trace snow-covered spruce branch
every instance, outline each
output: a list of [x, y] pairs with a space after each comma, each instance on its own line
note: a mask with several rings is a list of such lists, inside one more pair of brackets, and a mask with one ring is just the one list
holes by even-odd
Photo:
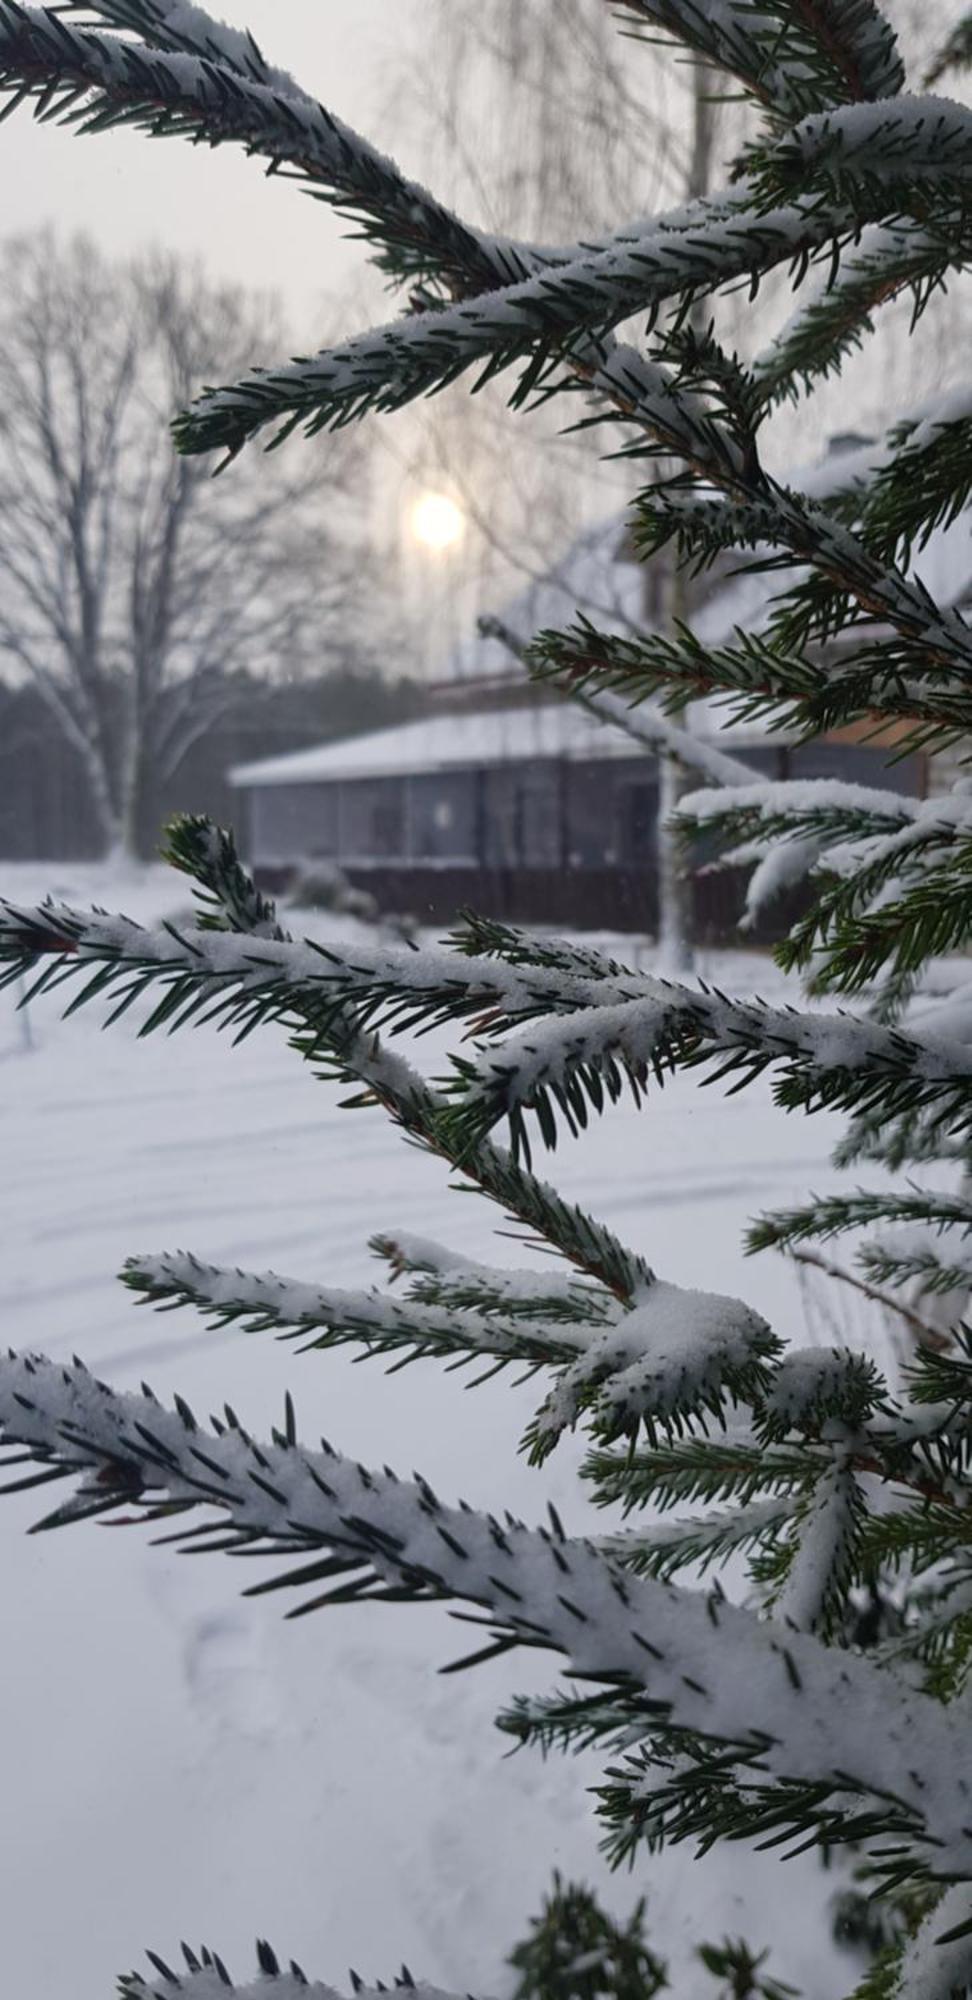
[[901, 847], [951, 841], [957, 829], [972, 824], [972, 799], [958, 793], [949, 798], [922, 800], [880, 788], [826, 779], [788, 780], [757, 779], [749, 768], [745, 786], [688, 793], [679, 802], [679, 817], [695, 830], [715, 826], [734, 838], [757, 833], [769, 839], [819, 832], [833, 843], [852, 842], [865, 853], [872, 841], [900, 843]]
[[913, 324], [956, 261], [956, 246], [966, 234], [958, 214], [953, 231], [943, 230], [935, 219], [920, 224], [904, 219], [865, 230], [855, 251], [846, 252], [837, 271], [828, 273], [818, 291], [798, 306], [791, 319], [752, 364], [752, 373], [763, 401], [770, 407], [786, 398], [797, 400], [800, 388], [810, 392], [819, 381], [839, 372], [843, 363], [873, 330], [873, 313], [909, 289], [913, 292]]
[[[359, 1103], [378, 1102], [408, 1135], [452, 1165], [510, 1216], [624, 1301], [651, 1275], [643, 1259], [625, 1247], [609, 1228], [563, 1198], [502, 1149], [487, 1143], [457, 1152], [451, 1144], [449, 1106], [402, 1056], [381, 1043], [374, 1030], [367, 990], [381, 967], [388, 969], [384, 948], [354, 946], [354, 963], [287, 939], [239, 936], [218, 931], [146, 931], [129, 920], [46, 905], [29, 912], [0, 904], [0, 986], [32, 973], [31, 994], [57, 987], [80, 973], [89, 975], [73, 1006], [98, 996], [115, 996], [110, 1021], [161, 982], [165, 993], [141, 1024], [141, 1034], [163, 1025], [168, 1033], [190, 1021], [210, 1021], [246, 1034], [259, 1023], [283, 1023], [316, 1073], [365, 1086]], [[451, 1005], [465, 992], [475, 1015], [523, 997], [535, 974], [495, 960], [484, 961], [488, 985], [483, 989], [468, 956], [460, 952], [436, 954], [455, 971]], [[549, 962], [541, 971], [544, 1008], [605, 989], [591, 966], [576, 967]], [[421, 981], [402, 1008], [409, 1020], [423, 1019], [431, 988]], [[396, 953], [396, 978], [415, 979], [425, 961], [423, 953]], [[200, 876], [199, 823], [193, 823], [191, 872]], [[626, 990], [639, 990], [636, 977], [618, 969]], [[366, 1004], [367, 1026], [352, 1004], [355, 995]], [[201, 876], [215, 891], [219, 876]], [[328, 995], [335, 979], [344, 988]]]
[[750, 1252], [814, 1239], [821, 1240], [881, 1222], [913, 1223], [941, 1231], [959, 1228], [967, 1235], [972, 1231], [972, 1207], [960, 1197], [914, 1187], [907, 1190], [876, 1193], [860, 1189], [850, 1193], [812, 1199], [807, 1205], [768, 1212], [751, 1224], [746, 1241]]
[[288, 933], [278, 920], [275, 902], [262, 892], [241, 862], [233, 834], [200, 814], [177, 814], [167, 824], [160, 857], [193, 881], [193, 894], [198, 906], [198, 928], [226, 930], [287, 941]]
[[81, 1487], [48, 1524], [135, 1507], [156, 1520], [175, 1510], [211, 1504], [221, 1517], [211, 1532], [215, 1544], [305, 1557], [291, 1584], [327, 1583], [324, 1597], [407, 1596], [416, 1600], [460, 1600], [485, 1609], [498, 1647], [539, 1646], [564, 1653], [575, 1673], [648, 1695], [662, 1725], [730, 1749], [737, 1766], [758, 1765], [764, 1782], [780, 1784], [779, 1812], [786, 1818], [785, 1785], [811, 1782], [835, 1798], [838, 1824], [849, 1797], [898, 1830], [914, 1871], [930, 1876], [972, 1876], [972, 1821], [962, 1725], [945, 1708], [859, 1657], [761, 1621], [743, 1610], [628, 1573], [585, 1543], [442, 1504], [424, 1482], [409, 1483], [297, 1445], [291, 1421], [273, 1443], [256, 1445], [235, 1423], [204, 1432], [184, 1404], [171, 1413], [149, 1396], [120, 1395], [75, 1367], [13, 1356], [0, 1362], [0, 1429], [7, 1444], [23, 1448], [45, 1477], [81, 1473]]
[[150, 1016], [145, 1026], [181, 1024], [186, 1004], [224, 1025], [240, 1026], [260, 1018], [283, 1018], [290, 1007], [323, 1022], [335, 1007], [351, 1014], [361, 1028], [393, 1023], [402, 1016], [429, 1025], [455, 1019], [477, 1019], [499, 1009], [506, 1020], [650, 994], [654, 983], [634, 973], [605, 980], [544, 966], [510, 965], [497, 958], [479, 958], [442, 946], [411, 947], [356, 939], [345, 947], [302, 939], [251, 936], [165, 924], [150, 930], [125, 917], [51, 904], [20, 908], [0, 899], [0, 983], [37, 974], [36, 992], [88, 975], [83, 998], [118, 995], [126, 1005], [157, 981], [167, 988], [163, 1016]]
[[874, 211], [884, 189], [887, 208], [909, 207], [909, 199], [936, 189], [963, 186], [972, 170], [972, 110], [950, 99], [928, 95], [897, 95], [893, 100], [826, 108], [803, 119], [748, 162], [754, 188], [767, 208], [773, 209], [797, 188], [805, 195], [815, 191], [854, 210], [862, 222], [880, 219]]
[[[212, 144], [235, 143], [304, 181], [317, 196], [362, 219], [380, 264], [393, 276], [442, 279], [457, 291], [489, 287], [522, 275], [525, 267], [512, 245], [471, 230], [373, 146], [300, 89], [288, 74], [263, 62], [246, 35], [215, 22], [197, 9], [195, 30], [186, 8], [157, 7], [148, 12], [182, 19], [186, 27], [142, 42], [71, 25], [63, 11], [19, 5], [17, 0], [0, 0], [0, 89], [17, 100], [34, 98], [45, 113], [70, 123], [80, 132], [101, 132], [115, 125], [136, 126], [157, 137], [169, 133]], [[193, 55], [185, 49], [196, 33], [210, 46]], [[141, 7], [119, 5], [113, 14], [140, 14]]]
[[[234, 1981], [220, 1956], [203, 1946], [198, 1953], [186, 1944], [182, 1946], [183, 1963], [177, 1971], [156, 1953], [149, 1953], [154, 1971], [147, 1975], [133, 1973], [123, 1976], [118, 1987], [119, 2000], [346, 2000], [336, 1989], [308, 1977], [294, 1960], [282, 1966], [271, 1946], [262, 1939], [257, 1944], [258, 1978], [241, 1985]], [[473, 1995], [447, 1994], [440, 1989], [414, 1979], [406, 1966], [393, 1982], [393, 1991], [410, 1995], [410, 2000], [475, 2000]], [[355, 1975], [351, 2000], [378, 2000], [390, 1990], [386, 1985], [368, 1986]]]
[[[684, 554], [696, 558], [729, 547], [752, 548], [761, 552], [786, 551], [793, 563], [806, 566], [810, 577], [776, 605], [768, 628], [784, 655], [831, 636], [834, 628], [834, 593], [839, 593], [871, 621], [890, 625], [907, 647], [917, 665], [967, 674], [972, 656], [972, 634], [956, 610], [938, 605], [919, 578], [908, 574], [890, 559], [873, 555], [865, 539], [809, 496], [783, 486], [757, 471], [723, 481], [729, 497], [714, 503], [707, 493], [695, 502], [680, 495], [676, 507], [660, 506], [657, 489], [649, 486], [636, 501], [637, 532], [653, 550], [675, 536]], [[885, 674], [891, 664], [885, 653]]]
[[[547, 1326], [536, 1313], [503, 1316], [500, 1293], [494, 1290], [489, 1308], [476, 1307], [476, 1285], [468, 1279], [469, 1303], [444, 1305], [372, 1290], [352, 1292], [276, 1275], [208, 1264], [190, 1253], [176, 1251], [130, 1257], [121, 1271], [124, 1282], [146, 1302], [167, 1307], [190, 1305], [216, 1326], [240, 1323], [245, 1332], [273, 1331], [284, 1338], [303, 1338], [306, 1351], [357, 1343], [375, 1355], [444, 1358], [491, 1356], [500, 1361], [549, 1366], [568, 1364], [589, 1345], [590, 1329], [573, 1325], [566, 1318]], [[486, 1281], [506, 1279], [512, 1303], [517, 1299], [517, 1273], [485, 1273]], [[527, 1285], [537, 1274], [526, 1271], [522, 1275]]]
[[[903, 861], [899, 876], [893, 873], [893, 861], [878, 862], [871, 870], [862, 864], [859, 876], [830, 876], [814, 908], [796, 921], [779, 950], [779, 963], [788, 968], [807, 966], [819, 948], [813, 981], [817, 990], [853, 994], [884, 973], [885, 981], [916, 976], [931, 957], [963, 946], [972, 921], [972, 841], [965, 837], [940, 859], [932, 857], [923, 868]], [[960, 1008], [956, 999], [942, 1009], [951, 1016], [947, 1029], [955, 1046], [969, 1041], [970, 1013], [967, 1004]], [[930, 1032], [938, 1035], [939, 1027], [930, 1023]]]
[[[603, 1294], [584, 1325], [560, 1318], [548, 1324], [533, 1314], [512, 1316], [501, 1302], [485, 1304], [472, 1279], [466, 1281], [467, 1303], [431, 1303], [374, 1292], [348, 1293], [280, 1277], [212, 1266], [184, 1252], [129, 1259], [122, 1276], [131, 1288], [158, 1306], [192, 1305], [220, 1326], [240, 1321], [246, 1329], [303, 1337], [306, 1350], [356, 1342], [376, 1356], [465, 1360], [490, 1357], [489, 1375], [510, 1364], [554, 1370], [556, 1380], [527, 1435], [535, 1459], [542, 1459], [584, 1412], [590, 1412], [601, 1438], [682, 1425], [702, 1409], [721, 1418], [728, 1398], [750, 1401], [768, 1386], [768, 1363], [779, 1357], [781, 1346], [764, 1321], [739, 1301], [646, 1277], [633, 1305], [625, 1311]], [[514, 1298], [519, 1274], [494, 1274], [507, 1283]], [[495, 1275], [487, 1272], [485, 1297], [488, 1302]]]
[[[631, 315], [788, 264], [797, 269], [811, 254], [832, 247], [855, 226], [855, 218], [797, 201], [755, 218], [748, 193], [743, 197], [721, 195], [636, 226], [568, 263], [547, 264], [529, 276], [436, 311], [422, 311], [311, 357], [273, 370], [255, 371], [236, 384], [206, 392], [176, 424], [175, 437], [182, 451], [238, 450], [266, 425], [276, 425], [283, 436], [302, 423], [308, 435], [367, 413], [398, 408], [455, 380], [475, 364], [483, 366], [485, 380], [521, 362], [525, 367], [513, 399], [522, 401], [563, 362], [579, 362], [588, 370], [594, 388], [622, 402], [626, 386], [609, 367], [592, 373], [584, 342], [602, 338]], [[716, 441], [711, 419], [695, 448], [709, 461]], [[653, 401], [662, 401], [657, 370]], [[674, 429], [686, 429], [684, 412]]]
[[737, 1089], [772, 1067], [777, 1071], [773, 1094], [786, 1108], [859, 1110], [878, 1106], [884, 1119], [922, 1107], [936, 1120], [962, 1129], [972, 1123], [972, 1046], [936, 1038], [927, 1041], [842, 1014], [775, 1009], [758, 1002], [737, 1002], [704, 988], [698, 991], [659, 979], [651, 996], [616, 1006], [596, 1004], [567, 1018], [533, 1024], [501, 1045], [484, 1048], [475, 1061], [453, 1057], [456, 1125], [472, 1139], [508, 1118], [514, 1150], [527, 1145], [526, 1112], [535, 1114], [544, 1143], [556, 1144], [558, 1110], [571, 1131], [586, 1124], [589, 1114], [618, 1099], [626, 1081], [639, 1097], [652, 1075], [660, 1085], [667, 1069], [717, 1062], [716, 1079], [731, 1076]]
[[953, 2000], [953, 1996], [967, 1992], [972, 1984], [972, 1902], [965, 1884], [958, 1884], [946, 1889], [932, 1910], [924, 1917], [915, 1934], [902, 1948], [895, 1972], [894, 2000]]
[[843, 100], [890, 97], [902, 88], [905, 79], [892, 28], [873, 0], [789, 0], [769, 0], [756, 11], [747, 0], [725, 0], [717, 7], [700, 7], [691, 0], [621, 0], [626, 13], [677, 38], [716, 67], [729, 72], [777, 119], [794, 119], [811, 108]]
[[470, 1306], [482, 1312], [505, 1314], [514, 1320], [549, 1320], [558, 1326], [565, 1323], [591, 1327], [613, 1316], [617, 1302], [611, 1294], [579, 1277], [526, 1268], [502, 1269], [465, 1257], [440, 1244], [406, 1231], [396, 1231], [394, 1235], [380, 1235], [371, 1239], [369, 1247], [388, 1264], [393, 1278], [406, 1277], [409, 1301], [460, 1310]]
[[935, 399], [923, 410], [901, 421], [891, 433], [889, 454], [860, 494], [859, 523], [871, 546], [902, 552], [907, 559], [914, 547], [922, 548], [937, 527], [950, 525], [962, 512], [972, 492], [972, 390], [968, 387]]
[[846, 1614], [847, 1592], [857, 1572], [857, 1548], [865, 1516], [861, 1492], [850, 1465], [837, 1457], [796, 1511], [788, 1540], [779, 1543], [763, 1569], [773, 1577], [769, 1600], [774, 1616], [789, 1627], [831, 1638], [839, 1634]]
[[[818, 880], [812, 905], [792, 924], [780, 957], [787, 964], [804, 968], [813, 961], [815, 990], [856, 991], [879, 971], [914, 974], [932, 952], [964, 939], [969, 910], [961, 889], [972, 863], [972, 799], [960, 788], [947, 798], [915, 801], [828, 780], [752, 783], [744, 790], [725, 789], [688, 794], [680, 805], [679, 824], [688, 833], [715, 828], [726, 845], [713, 867], [758, 861], [747, 895], [747, 912], [780, 883], [787, 886], [811, 873]], [[875, 944], [866, 935], [877, 927], [884, 952], [878, 967]]]
[[604, 1555], [634, 1572], [669, 1580], [680, 1570], [690, 1566], [702, 1573], [715, 1563], [721, 1565], [730, 1553], [772, 1546], [793, 1520], [799, 1503], [791, 1494], [778, 1494], [718, 1514], [657, 1521], [647, 1528], [630, 1529], [597, 1537], [593, 1543]]
[[528, 647], [530, 668], [536, 679], [549, 679], [569, 695], [583, 688], [615, 690], [635, 702], [660, 694], [667, 711], [676, 713], [697, 697], [716, 694], [733, 717], [819, 731], [876, 712], [958, 734], [965, 730], [965, 697], [958, 675], [946, 683], [927, 674], [927, 660], [904, 641], [858, 646], [849, 656], [821, 671], [820, 662], [796, 647], [788, 652], [774, 639], [738, 628], [731, 645], [710, 647], [698, 640], [687, 626], [678, 626], [674, 637], [648, 633], [634, 640], [600, 630], [581, 616], [568, 631], [542, 631]]
[[[571, 691], [572, 699], [578, 701], [596, 718], [620, 728], [635, 741], [648, 748], [669, 753], [687, 770], [695, 771], [715, 785], [749, 784], [752, 776], [751, 767], [674, 723], [660, 710], [621, 702], [610, 691], [591, 691], [574, 687]], [[516, 634], [496, 615], [485, 615], [478, 622], [482, 636], [495, 638], [532, 671], [528, 643]]]

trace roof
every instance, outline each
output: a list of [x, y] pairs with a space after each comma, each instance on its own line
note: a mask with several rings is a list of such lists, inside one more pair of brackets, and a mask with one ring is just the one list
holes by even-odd
[[[242, 788], [320, 783], [384, 776], [466, 770], [531, 758], [581, 760], [651, 755], [620, 727], [600, 721], [574, 703], [560, 701], [541, 706], [522, 706], [443, 714], [235, 767], [229, 774], [230, 784]], [[743, 731], [726, 731], [739, 743]]]

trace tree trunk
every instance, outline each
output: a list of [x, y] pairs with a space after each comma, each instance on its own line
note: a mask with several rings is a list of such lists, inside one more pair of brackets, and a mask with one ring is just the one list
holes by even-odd
[[658, 759], [659, 782], [657, 844], [657, 867], [659, 922], [658, 937], [661, 960], [665, 971], [681, 974], [691, 972], [694, 968], [692, 879], [681, 844], [671, 824], [682, 794], [697, 786], [698, 780], [672, 755], [663, 752]]
[[[659, 758], [659, 786], [657, 844], [657, 864], [660, 952], [665, 969], [684, 974], [694, 970], [694, 904], [692, 876], [680, 843], [670, 824], [684, 793], [697, 787], [698, 777], [664, 752]], [[708, 94], [714, 87], [713, 74], [700, 64], [694, 70], [691, 148], [685, 191], [689, 201], [709, 192], [716, 107]], [[668, 609], [671, 622], [684, 621], [691, 609], [686, 572], [673, 566], [668, 597]], [[704, 322], [704, 309], [698, 305], [689, 316], [693, 323]]]

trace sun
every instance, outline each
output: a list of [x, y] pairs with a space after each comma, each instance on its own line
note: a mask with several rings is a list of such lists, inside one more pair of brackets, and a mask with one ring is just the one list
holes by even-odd
[[462, 540], [465, 532], [465, 517], [459, 505], [447, 494], [436, 491], [427, 491], [417, 499], [411, 510], [410, 525], [416, 540], [430, 551], [441, 552], [454, 547]]

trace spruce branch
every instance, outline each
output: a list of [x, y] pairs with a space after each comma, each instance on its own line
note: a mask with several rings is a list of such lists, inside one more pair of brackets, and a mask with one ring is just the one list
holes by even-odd
[[639, 1101], [652, 1078], [660, 1087], [668, 1070], [716, 1063], [713, 1081], [731, 1077], [734, 1090], [773, 1069], [775, 1100], [787, 1108], [862, 1111], [878, 1107], [884, 1117], [921, 1111], [934, 1123], [964, 1132], [972, 1120], [972, 1048], [936, 1037], [925, 1040], [844, 1014], [812, 1013], [732, 1000], [700, 985], [699, 990], [658, 979], [651, 996], [616, 1005], [598, 1003], [565, 1017], [534, 1024], [501, 1044], [484, 1045], [475, 1061], [453, 1056], [455, 1143], [465, 1134], [470, 1143], [507, 1119], [514, 1152], [529, 1145], [526, 1114], [533, 1113], [544, 1145], [556, 1145], [559, 1116], [573, 1133], [618, 1099], [626, 1082]]
[[[329, 1451], [311, 1452], [298, 1445], [292, 1413], [272, 1443], [255, 1445], [231, 1413], [213, 1431], [203, 1430], [184, 1403], [170, 1413], [150, 1397], [118, 1394], [75, 1367], [13, 1356], [0, 1364], [0, 1430], [7, 1445], [23, 1447], [45, 1472], [81, 1477], [78, 1491], [44, 1525], [51, 1526], [124, 1508], [155, 1522], [205, 1504], [220, 1517], [202, 1536], [180, 1526], [174, 1538], [205, 1546], [303, 1557], [298, 1569], [271, 1582], [327, 1589], [298, 1607], [370, 1597], [465, 1601], [486, 1610], [497, 1647], [536, 1645], [564, 1653], [577, 1673], [649, 1697], [663, 1726], [706, 1741], [743, 1772], [755, 1764], [768, 1796], [791, 1783], [799, 1797], [790, 1821], [805, 1826], [808, 1789], [826, 1799], [830, 1837], [856, 1837], [861, 1825], [901, 1836], [894, 1869], [924, 1879], [972, 1875], [972, 1848], [961, 1727], [941, 1704], [897, 1681], [889, 1704], [887, 1671], [800, 1633], [786, 1633], [752, 1614], [616, 1568], [588, 1544], [443, 1505], [425, 1482], [409, 1483], [359, 1467]], [[921, 1774], [935, 1769], [934, 1788]]]
[[736, 76], [773, 119], [790, 120], [812, 108], [839, 101], [891, 97], [903, 87], [904, 74], [891, 25], [872, 0], [772, 0], [756, 9], [745, 0], [728, 0], [717, 9], [699, 6], [691, 0], [621, 0], [625, 13], [671, 35], [717, 68]]
[[[183, 1962], [177, 1971], [156, 1953], [149, 1953], [153, 1970], [146, 1976], [134, 1972], [122, 1977], [118, 1986], [118, 2000], [189, 2000], [345, 2000], [336, 1989], [310, 1979], [293, 1959], [284, 1967], [267, 1941], [257, 1940], [258, 1977], [242, 1986], [233, 1980], [220, 1956], [205, 1946], [197, 1952], [184, 1943], [181, 1948]], [[409, 1993], [413, 2000], [473, 2000], [473, 1995], [448, 1995], [440, 1989], [414, 1979], [406, 1966], [393, 1981], [393, 1991]], [[374, 2000], [390, 1990], [386, 1985], [368, 1986], [353, 1972], [351, 1976], [351, 2000]]]
[[845, 360], [861, 347], [874, 328], [873, 314], [908, 291], [912, 292], [912, 330], [957, 261], [957, 239], [961, 240], [962, 225], [959, 219], [952, 230], [944, 228], [935, 216], [920, 224], [904, 218], [865, 230], [856, 249], [847, 252], [814, 295], [799, 305], [790, 321], [752, 363], [752, 374], [764, 401], [769, 408], [787, 399], [797, 401], [801, 389], [809, 393], [818, 382], [840, 373]]
[[826, 1197], [812, 1197], [807, 1205], [767, 1212], [750, 1225], [745, 1244], [750, 1253], [767, 1248], [785, 1247], [807, 1241], [825, 1239], [878, 1222], [916, 1223], [943, 1231], [955, 1228], [967, 1235], [972, 1229], [972, 1206], [959, 1196], [921, 1188], [912, 1183], [907, 1190], [874, 1192], [862, 1189]]
[[71, 25], [64, 8], [21, 6], [17, 0], [0, 0], [0, 89], [9, 97], [8, 112], [24, 101], [35, 103], [36, 115], [90, 134], [128, 125], [154, 136], [172, 135], [213, 146], [232, 142], [268, 162], [268, 172], [292, 175], [315, 196], [362, 224], [378, 264], [393, 278], [443, 283], [460, 293], [472, 286], [487, 287], [523, 275], [526, 265], [511, 244], [477, 235], [366, 141], [296, 85], [287, 74], [266, 64], [247, 36], [213, 21], [211, 35], [197, 29], [207, 46], [197, 54], [188, 53], [185, 29], [177, 35], [166, 29], [167, 6], [112, 6], [121, 27], [124, 15], [144, 16], [150, 39], [135, 40]]
[[966, 13], [956, 24], [940, 49], [926, 73], [924, 81], [926, 88], [931, 88], [949, 68], [966, 69], [972, 62], [972, 14]]
[[[693, 735], [671, 722], [661, 710], [640, 704], [625, 704], [608, 691], [595, 691], [575, 684], [570, 690], [571, 698], [599, 720], [622, 730], [637, 743], [653, 751], [669, 753], [684, 769], [695, 771], [710, 782], [717, 785], [747, 784], [751, 778], [751, 767], [727, 754], [716, 745]], [[481, 636], [495, 638], [537, 679], [551, 678], [541, 670], [535, 672], [529, 645], [511, 630], [502, 619], [494, 615], [486, 615], [477, 620]]]
[[751, 153], [747, 162], [754, 189], [767, 209], [774, 208], [799, 188], [802, 197], [816, 191], [828, 201], [850, 207], [862, 223], [884, 219], [878, 212], [883, 200], [886, 219], [902, 209], [923, 221], [928, 191], [933, 189], [938, 200], [966, 205], [968, 176], [972, 168], [972, 112], [952, 99], [914, 94], [876, 103], [827, 107], [795, 124], [758, 154]]
[[436, 1358], [454, 1361], [489, 1354], [505, 1366], [516, 1362], [533, 1366], [567, 1365], [586, 1344], [586, 1336], [565, 1318], [548, 1327], [534, 1315], [508, 1316], [475, 1302], [479, 1295], [471, 1285], [472, 1300], [462, 1306], [401, 1299], [377, 1291], [353, 1292], [308, 1284], [270, 1272], [256, 1273], [211, 1265], [188, 1253], [168, 1252], [128, 1259], [121, 1274], [124, 1282], [142, 1301], [160, 1307], [192, 1306], [217, 1327], [239, 1323], [246, 1332], [272, 1331], [285, 1339], [302, 1339], [302, 1352], [355, 1343], [376, 1357]]
[[[507, 968], [495, 959], [482, 961], [487, 985], [463, 952], [422, 953], [354, 944], [352, 956], [283, 938], [242, 936], [218, 931], [144, 930], [129, 920], [47, 904], [28, 911], [0, 903], [0, 987], [31, 975], [28, 997], [88, 975], [71, 1009], [98, 997], [113, 997], [111, 1021], [162, 983], [163, 995], [141, 1023], [140, 1034], [204, 1020], [245, 1035], [261, 1025], [284, 1024], [301, 1056], [324, 1078], [364, 1086], [350, 1106], [380, 1104], [405, 1134], [458, 1170], [467, 1184], [477, 1187], [536, 1238], [540, 1238], [622, 1300], [630, 1300], [650, 1272], [644, 1260], [625, 1248], [612, 1231], [561, 1196], [498, 1146], [453, 1144], [450, 1106], [401, 1055], [381, 1043], [373, 1022], [387, 999], [393, 1021], [448, 1019], [453, 1011], [495, 1014], [498, 1005], [576, 1004], [589, 993], [603, 993], [603, 983], [588, 966], [578, 986], [575, 967]], [[207, 893], [215, 889], [204, 822], [178, 834], [187, 859]], [[252, 894], [232, 890], [236, 913]], [[625, 989], [638, 977], [620, 970]], [[450, 991], [437, 987], [443, 971]], [[383, 977], [394, 964], [392, 987]]]
[[307, 436], [358, 419], [369, 411], [389, 411], [445, 387], [475, 366], [480, 369], [476, 387], [516, 365], [522, 369], [510, 401], [517, 408], [540, 391], [550, 393], [562, 368], [584, 389], [607, 398], [636, 422], [658, 425], [669, 441], [692, 442], [707, 462], [726, 452], [711, 421], [695, 418], [664, 382], [662, 371], [638, 358], [638, 372], [599, 346], [619, 323], [639, 312], [654, 313], [668, 301], [683, 301], [746, 276], [754, 279], [781, 265], [795, 269], [845, 236], [840, 217], [799, 201], [755, 217], [749, 195], [700, 200], [626, 232], [565, 262], [548, 262], [519, 281], [496, 285], [441, 309], [423, 311], [281, 368], [254, 372], [236, 384], [206, 392], [175, 425], [176, 442], [182, 452], [221, 450], [233, 456], [266, 425], [276, 426], [276, 443], [302, 424]]

